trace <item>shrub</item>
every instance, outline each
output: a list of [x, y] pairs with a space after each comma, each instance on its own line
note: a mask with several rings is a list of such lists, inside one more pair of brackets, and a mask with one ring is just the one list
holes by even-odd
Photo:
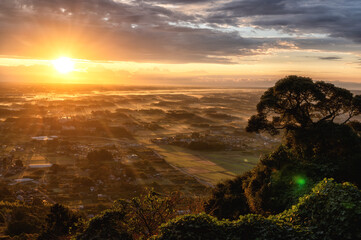
[[310, 193], [300, 198], [298, 203], [287, 210], [277, 215], [272, 215], [268, 217], [252, 214], [241, 216], [239, 220], [231, 221], [220, 221], [215, 218], [205, 214], [197, 215], [186, 215], [172, 220], [160, 228], [160, 235], [154, 238], [161, 240], [176, 239], [174, 240], [193, 239], [245, 239], [250, 240], [255, 239], [265, 239], [269, 240], [278, 239], [308, 240], [315, 239], [331, 240], [348, 239], [361, 239], [361, 191], [355, 186], [349, 183], [337, 183], [332, 179], [324, 179], [315, 186]]
[[[282, 145], [270, 154], [262, 158], [257, 166], [250, 171], [236, 178], [217, 185], [205, 206], [206, 212], [219, 218], [236, 219], [239, 215], [248, 213], [269, 214], [274, 214], [282, 212], [297, 203], [298, 199], [311, 190], [314, 184], [326, 177], [333, 177], [338, 181], [349, 181], [360, 184], [361, 178], [357, 175], [361, 170], [361, 147], [359, 144], [358, 138], [353, 132], [349, 132], [350, 137], [345, 137], [338, 140], [336, 136], [326, 138], [335, 143], [329, 145], [321, 143], [317, 144], [310, 140], [309, 143], [315, 148], [309, 147], [304, 142], [304, 147], [300, 144], [290, 143], [286, 145]], [[328, 148], [336, 149], [336, 142], [339, 142], [338, 150], [346, 156], [339, 154], [326, 154]], [[336, 128], [342, 132], [346, 131], [349, 126], [334, 126], [329, 129]], [[326, 160], [322, 153], [330, 159]], [[300, 141], [301, 137], [296, 137]], [[306, 136], [302, 141], [306, 141]]]
[[70, 234], [70, 231], [72, 231], [76, 230], [76, 223], [80, 220], [80, 216], [75, 213], [74, 213], [69, 209], [60, 204], [54, 204], [51, 208], [46, 220], [46, 225], [41, 235], [40, 233], [39, 239], [49, 239], [49, 235], [53, 239], [55, 239], [60, 236], [66, 236]]
[[217, 219], [209, 215], [205, 214], [201, 214], [199, 215], [185, 215], [174, 219], [165, 224], [160, 227], [160, 235], [154, 238], [160, 240], [207, 240], [212, 239], [217, 240], [226, 239], [226, 233], [223, 225], [221, 221], [217, 221]]
[[311, 234], [306, 229], [302, 229], [297, 226], [293, 226], [286, 222], [276, 218], [266, 218], [260, 215], [250, 214], [249, 215], [241, 216], [239, 220], [234, 222], [232, 227], [228, 229], [227, 239], [239, 239], [256, 240], [260, 239], [275, 240], [287, 239], [288, 240], [311, 240], [312, 238]]
[[124, 200], [120, 199], [114, 202], [114, 204], [112, 208], [93, 218], [85, 225], [85, 229], [79, 229], [78, 240], [99, 239], [133, 239], [130, 237], [147, 239], [158, 232], [158, 229], [161, 224], [165, 223], [176, 215], [176, 205], [179, 201], [179, 194], [175, 193], [168, 196], [161, 196], [152, 190], [149, 190], [145, 193], [138, 197], [135, 197], [130, 200]]
[[308, 228], [313, 231], [313, 232], [318, 239], [332, 240], [343, 239], [361, 239], [361, 191], [353, 185], [349, 183], [337, 183], [332, 179], [324, 179], [313, 188], [311, 193], [301, 198], [300, 199], [298, 204], [278, 215], [277, 217], [294, 225], [297, 225]]
[[124, 218], [125, 216], [124, 212], [120, 211], [116, 211], [110, 210], [112, 211], [105, 211], [102, 215], [94, 217], [89, 221], [87, 226], [84, 232], [80, 234], [75, 238], [78, 240], [132, 240], [131, 235], [127, 231]]
[[[284, 210], [291, 205], [296, 203], [299, 197], [303, 195], [306, 191], [295, 191], [295, 184], [288, 178], [291, 178], [290, 173], [301, 174], [294, 156], [287, 147], [281, 145], [278, 149], [261, 159], [259, 164], [256, 167], [233, 180], [229, 180], [223, 183], [218, 184], [212, 193], [212, 195], [205, 205], [205, 211], [219, 218], [236, 219], [242, 214], [255, 213], [278, 213]], [[294, 168], [296, 168], [292, 171], [288, 171]]]
[[247, 200], [244, 194], [244, 190], [242, 186], [244, 181], [247, 177], [247, 175], [243, 175], [231, 180], [228, 180], [223, 183], [217, 184], [215, 188], [212, 192], [212, 195], [209, 200], [205, 203], [204, 207], [206, 212], [213, 215], [220, 219], [225, 218], [233, 220], [238, 218], [242, 214], [246, 214], [251, 212], [248, 206]]
[[308, 232], [278, 219], [270, 219], [257, 215], [248, 215], [242, 216], [238, 221], [220, 221], [206, 214], [202, 214], [198, 215], [187, 215], [174, 219], [166, 224], [161, 226], [160, 234], [153, 239], [162, 240], [207, 240], [212, 239], [217, 240], [236, 239], [255, 240], [259, 239], [276, 240], [284, 239], [291, 240], [300, 240], [313, 239]]
[[313, 168], [316, 172], [315, 173], [318, 177], [321, 173], [321, 179], [325, 177], [332, 177], [339, 181], [349, 181], [360, 186], [361, 180], [359, 173], [361, 170], [361, 164], [359, 160], [361, 159], [361, 139], [353, 129], [349, 126], [327, 122], [325, 123], [320, 123], [307, 129], [289, 131], [286, 136], [287, 145], [303, 164], [313, 164]]
[[46, 213], [49, 209], [47, 207], [42, 205], [32, 206], [24, 203], [18, 202], [6, 202], [0, 201], [0, 207], [1, 225], [6, 226], [5, 233], [12, 236], [30, 233], [40, 233], [42, 224], [45, 222]]
[[23, 220], [21, 221], [16, 221], [10, 222], [7, 226], [5, 233], [11, 236], [19, 235], [23, 233], [32, 233], [36, 232], [36, 226], [33, 224]]

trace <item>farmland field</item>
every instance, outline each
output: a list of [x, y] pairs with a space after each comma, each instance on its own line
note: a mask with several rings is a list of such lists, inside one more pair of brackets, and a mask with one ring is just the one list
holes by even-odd
[[166, 161], [182, 170], [183, 171], [213, 185], [222, 180], [230, 179], [249, 170], [255, 166], [260, 158], [255, 155], [249, 154], [250, 153], [223, 151], [217, 152], [195, 151], [175, 146], [164, 145], [156, 146], [148, 146], [154, 149], [165, 158]]
[[[265, 135], [247, 133], [244, 129], [248, 118], [255, 110], [255, 104], [263, 90], [257, 89], [196, 89], [190, 88], [150, 89], [144, 88], [100, 90], [93, 86], [72, 86], [73, 89], [53, 89], [50, 84], [46, 91], [37, 88], [23, 89], [21, 95], [12, 94], [12, 88], [3, 88], [0, 111], [1, 152], [5, 162], [1, 174], [2, 181], [21, 191], [36, 189], [36, 196], [50, 202], [61, 202], [73, 208], [84, 208], [90, 210], [100, 204], [111, 204], [115, 199], [137, 197], [145, 188], [153, 188], [159, 192], [166, 193], [178, 191], [188, 196], [207, 196], [210, 188], [214, 187], [220, 181], [232, 178], [249, 170], [258, 163], [260, 155], [271, 151], [278, 139]], [[106, 153], [112, 157], [105, 159], [101, 157], [88, 157], [99, 152]], [[30, 193], [28, 199], [34, 198], [34, 193]]]

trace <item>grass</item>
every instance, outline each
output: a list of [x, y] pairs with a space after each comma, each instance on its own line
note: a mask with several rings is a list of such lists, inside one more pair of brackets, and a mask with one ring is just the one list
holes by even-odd
[[152, 144], [151, 147], [164, 157], [167, 162], [179, 168], [183, 171], [200, 179], [214, 185], [222, 180], [230, 179], [251, 169], [257, 164], [259, 157], [252, 154], [236, 151], [227, 151], [211, 152], [195, 151], [175, 146], [167, 145], [158, 145]]
[[216, 164], [233, 173], [238, 175], [250, 170], [257, 164], [259, 160], [259, 156], [255, 155], [256, 154], [247, 153], [240, 151], [228, 151], [208, 152], [204, 152], [196, 151], [198, 152], [193, 151], [197, 154]]

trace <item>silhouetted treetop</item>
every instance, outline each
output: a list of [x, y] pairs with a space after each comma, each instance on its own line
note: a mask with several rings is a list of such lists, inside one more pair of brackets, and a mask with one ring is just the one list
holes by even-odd
[[271, 86], [261, 97], [260, 101], [257, 105], [257, 114], [252, 116], [248, 121], [247, 131], [252, 132], [266, 131], [273, 135], [278, 133], [280, 129], [294, 129], [310, 127], [322, 122], [337, 122], [343, 124], [347, 123], [351, 118], [361, 113], [361, 95], [354, 96], [351, 92], [346, 89], [337, 87], [332, 84], [319, 81], [314, 83], [312, 78], [296, 76], [288, 76], [278, 81], [272, 88]]

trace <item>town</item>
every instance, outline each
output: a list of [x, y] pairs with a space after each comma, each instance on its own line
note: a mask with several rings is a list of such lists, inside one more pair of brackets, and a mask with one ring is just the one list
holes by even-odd
[[74, 85], [72, 89], [49, 89], [45, 95], [42, 89], [37, 89], [36, 85], [19, 93], [5, 84], [1, 91], [0, 114], [0, 158], [1, 200], [10, 200], [31, 203], [40, 202], [52, 204], [60, 203], [91, 215], [98, 212], [118, 199], [129, 199], [140, 194], [145, 189], [153, 189], [160, 193], [179, 192], [186, 196], [206, 196], [219, 180], [231, 178], [254, 167], [260, 155], [269, 152], [280, 140], [266, 135], [245, 133], [244, 127], [251, 104], [259, 95], [259, 90], [230, 90], [221, 93], [206, 89], [183, 89], [174, 94], [174, 89], [156, 91], [140, 89], [120, 89], [116, 94], [112, 91], [94, 89], [90, 87]]

